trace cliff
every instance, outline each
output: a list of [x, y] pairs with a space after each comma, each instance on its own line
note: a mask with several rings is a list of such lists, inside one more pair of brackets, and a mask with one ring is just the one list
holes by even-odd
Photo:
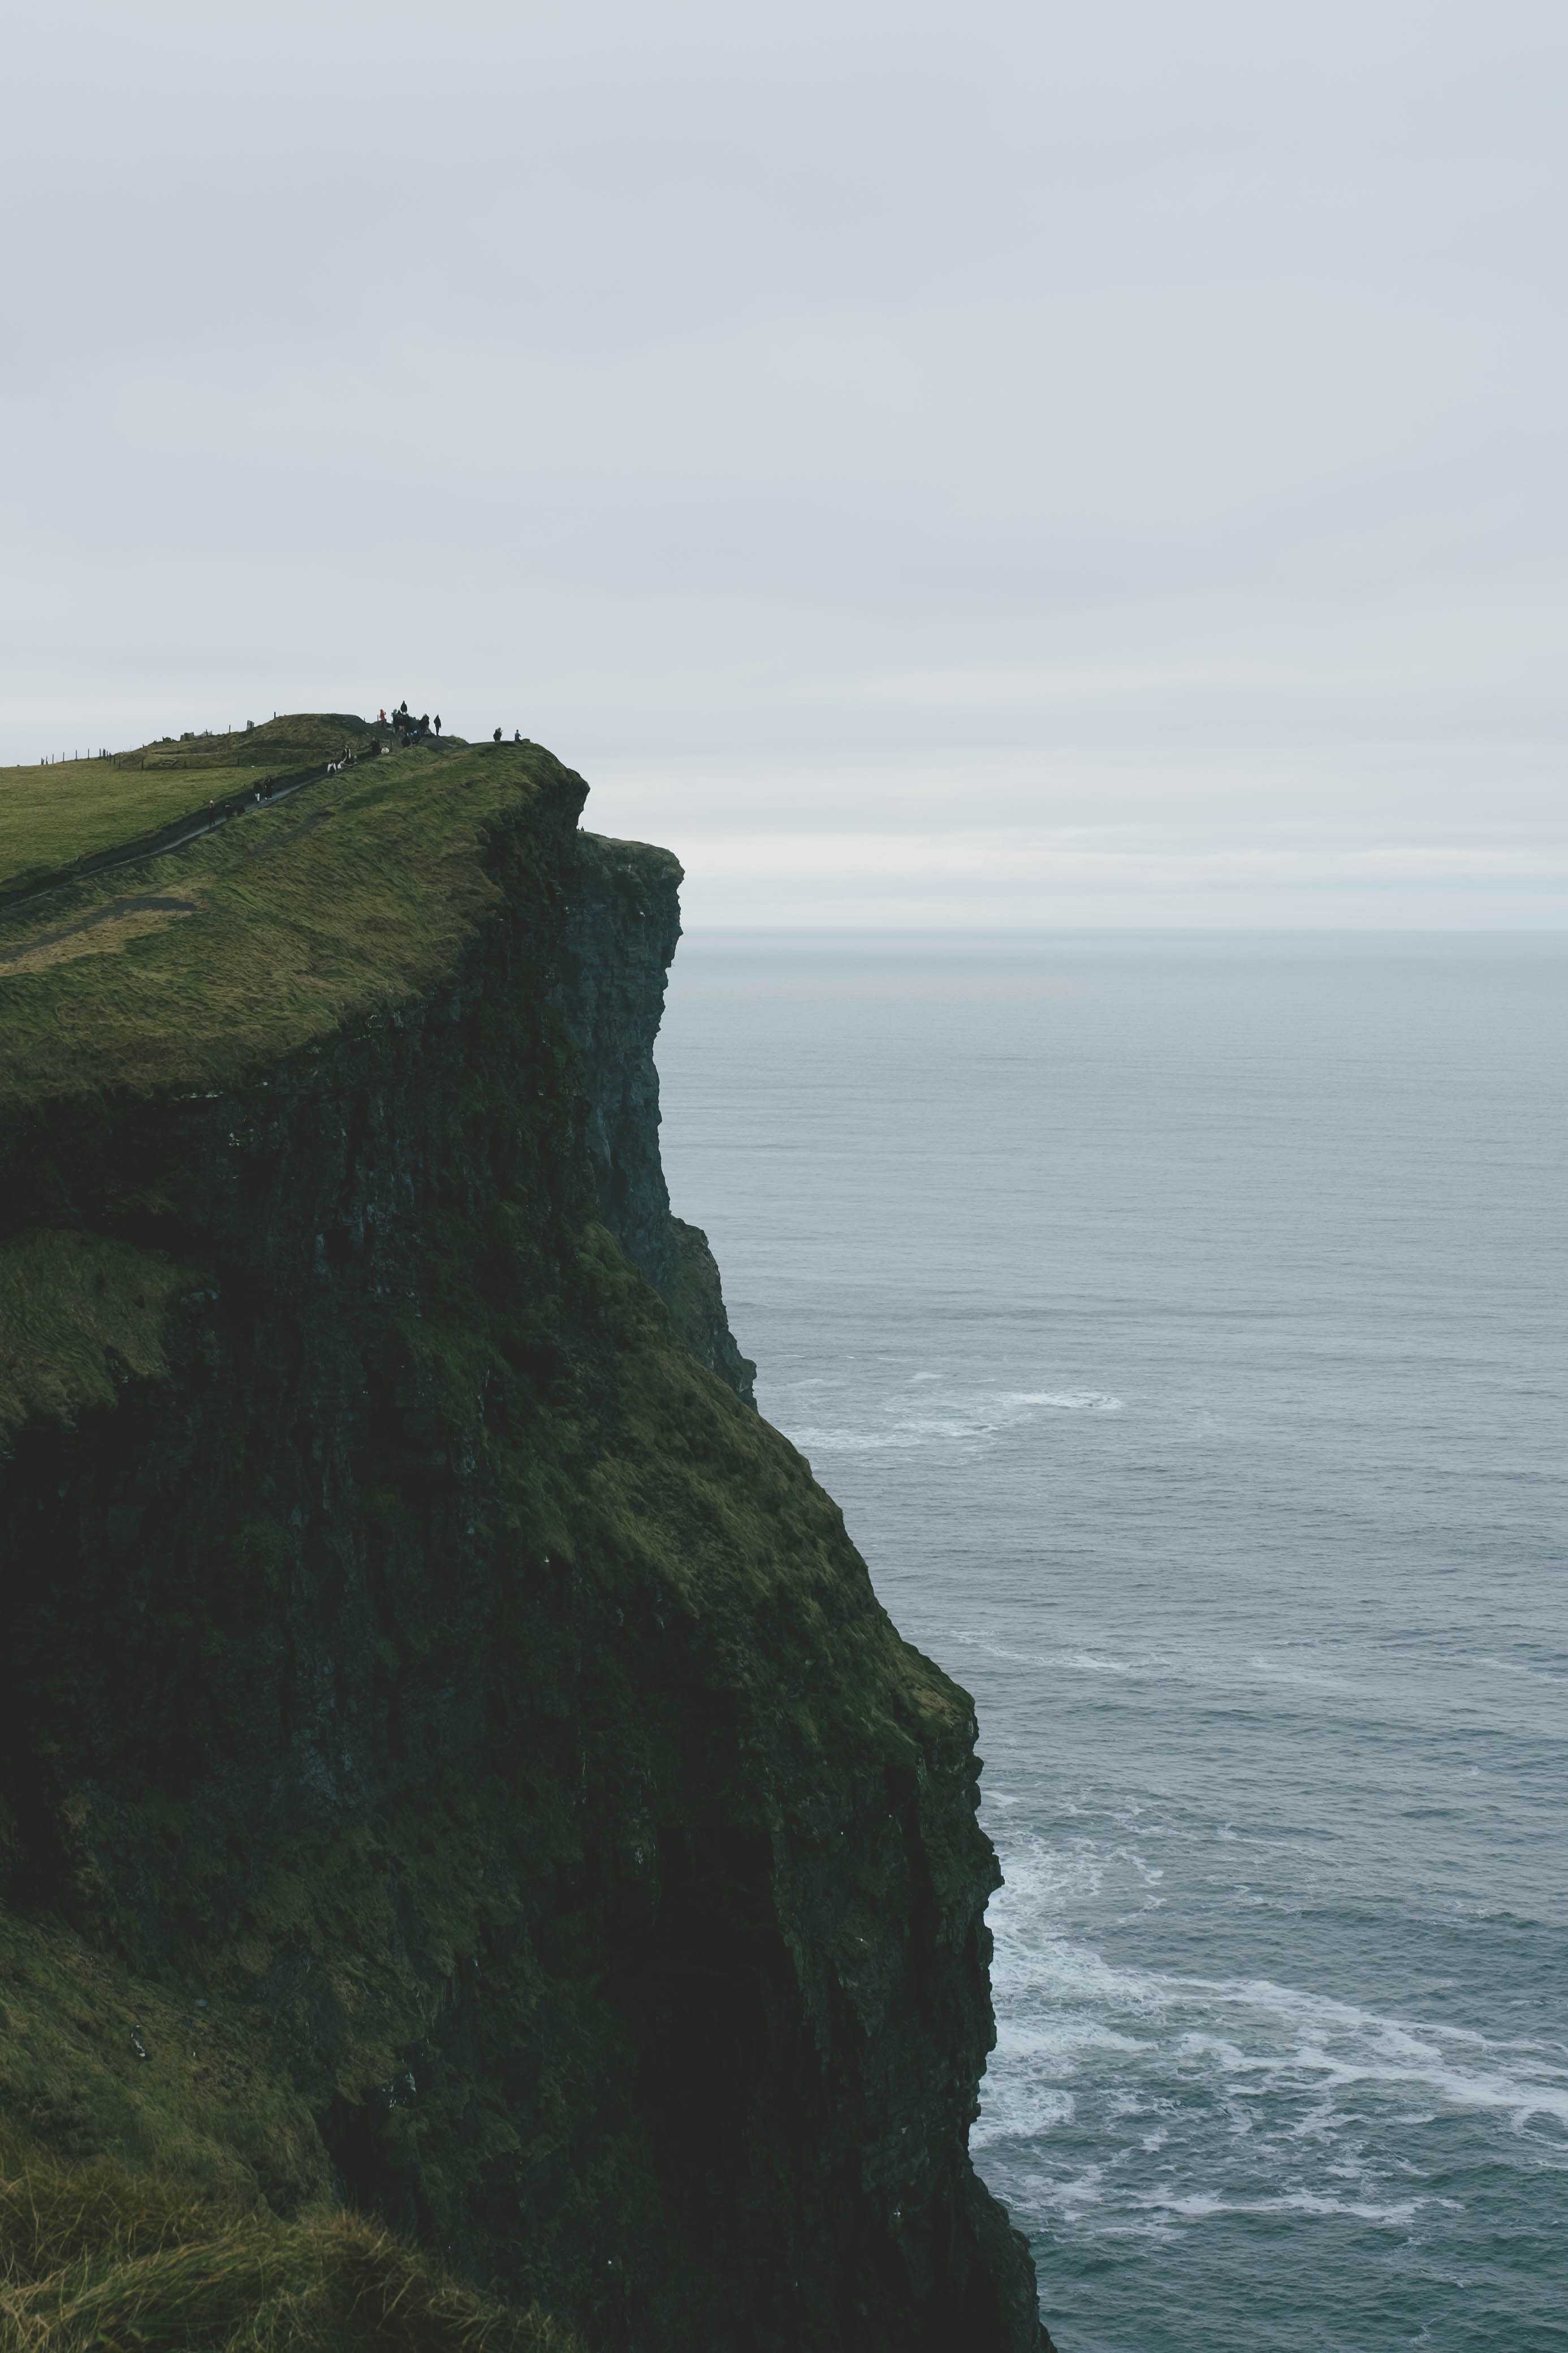
[[[658, 1159], [652, 1046], [679, 926], [674, 860], [579, 832], [582, 782], [533, 746], [409, 754], [147, 870], [149, 910], [83, 888], [51, 913], [47, 954], [12, 925], [0, 942], [0, 2171], [62, 2182], [75, 2168], [121, 2215], [137, 2180], [272, 2250], [330, 2228], [326, 2273], [429, 2250], [436, 2285], [376, 2292], [411, 2345], [504, 2327], [591, 2353], [1022, 2353], [1042, 2346], [1027, 2252], [970, 2168], [965, 2143], [991, 2029], [984, 1909], [996, 1867], [978, 1826], [972, 1704], [887, 1620], [832, 1502], [753, 1407], [704, 1239], [671, 1218]], [[86, 2250], [100, 2264], [168, 2262], [168, 2220]], [[502, 2301], [479, 2321], [444, 2274]]]

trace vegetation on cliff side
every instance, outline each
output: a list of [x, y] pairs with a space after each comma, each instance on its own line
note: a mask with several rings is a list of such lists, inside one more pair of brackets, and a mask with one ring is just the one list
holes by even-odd
[[574, 2339], [543, 2315], [499, 2306], [452, 2281], [426, 2257], [363, 2217], [328, 2207], [289, 2223], [266, 2210], [199, 2195], [176, 2179], [108, 2160], [72, 2165], [18, 2152], [0, 2139], [0, 2353], [575, 2353]]
[[112, 1405], [125, 1378], [162, 1378], [168, 1371], [163, 1345], [164, 1315], [171, 1298], [196, 1280], [165, 1258], [100, 1235], [35, 1229], [0, 1240], [0, 1446], [30, 1418], [46, 1417], [68, 1421], [85, 1409]]

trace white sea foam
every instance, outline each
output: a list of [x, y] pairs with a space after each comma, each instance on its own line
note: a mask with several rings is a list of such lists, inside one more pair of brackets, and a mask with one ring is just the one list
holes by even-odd
[[1300, 2214], [1312, 2216], [1341, 2216], [1384, 2226], [1408, 2226], [1424, 2206], [1440, 2206], [1455, 2211], [1452, 2200], [1418, 2198], [1384, 2206], [1355, 2200], [1337, 2200], [1303, 2189], [1258, 2199], [1228, 2199], [1215, 2191], [1162, 2195], [1155, 2193], [1138, 2197], [1131, 2202], [1150, 2211], [1199, 2221], [1226, 2215]]
[[[867, 1453], [941, 1446], [989, 1444], [1006, 1431], [1026, 1425], [1042, 1412], [1117, 1412], [1124, 1409], [1121, 1399], [1102, 1391], [1084, 1389], [1056, 1391], [958, 1391], [946, 1398], [923, 1401], [940, 1409], [911, 1415], [908, 1389], [917, 1385], [938, 1385], [942, 1376], [924, 1371], [910, 1377], [901, 1391], [881, 1407], [879, 1419], [859, 1414], [855, 1419], [795, 1426], [787, 1410], [781, 1415], [782, 1425], [803, 1451]], [[825, 1383], [793, 1383], [785, 1396]]]
[[980, 1442], [994, 1437], [1001, 1425], [996, 1419], [955, 1411], [945, 1414], [906, 1416], [877, 1427], [840, 1424], [816, 1424], [798, 1428], [790, 1432], [793, 1441], [804, 1451], [862, 1453], [898, 1450], [910, 1451], [935, 1445]]
[[1466, 1662], [1474, 1667], [1540, 1682], [1559, 1687], [1568, 1684], [1568, 1675], [1525, 1662], [1507, 1660], [1479, 1653]]
[[1132, 1662], [1079, 1650], [1061, 1651], [1028, 1651], [995, 1641], [980, 1633], [962, 1630], [954, 1632], [949, 1639], [963, 1647], [975, 1649], [1004, 1662], [1092, 1674], [1132, 1676], [1147, 1671]]
[[1099, 2205], [1104, 2197], [1104, 2166], [1091, 2165], [1079, 2174], [1067, 2179], [1050, 2181], [1047, 2187], [1047, 2201], [1060, 2216], [1073, 2219], [1086, 2209]]
[[791, 1434], [793, 1442], [805, 1452], [872, 1453], [891, 1451], [912, 1451], [935, 1442], [973, 1440], [989, 1434], [985, 1427], [955, 1419], [931, 1419], [900, 1422], [878, 1430], [842, 1426], [808, 1426], [795, 1429]]
[[1072, 1390], [1058, 1392], [1005, 1392], [1000, 1399], [1004, 1406], [1029, 1408], [1037, 1407], [1066, 1411], [1094, 1411], [1106, 1412], [1125, 1410], [1123, 1401], [1115, 1396], [1095, 1390]]
[[[1530, 2056], [1441, 2027], [1411, 2024], [1266, 1981], [1228, 1982], [1118, 1970], [1091, 1948], [1053, 1939], [1021, 1951], [998, 1936], [995, 1980], [1005, 2049], [1026, 2042], [1037, 2053], [1054, 2046], [1065, 2068], [1075, 2073], [1084, 2052], [1130, 2048], [1163, 2047], [1158, 2071], [1175, 2078], [1251, 2078], [1277, 2097], [1312, 2103], [1287, 2128], [1299, 2137], [1331, 2136], [1371, 2096], [1393, 2094], [1407, 2104], [1412, 2094], [1446, 2109], [1496, 2113], [1521, 2132], [1538, 2117], [1568, 2126], [1568, 2066], [1518, 2064]], [[1049, 2035], [1030, 2031], [1013, 2016], [1015, 2000], [1026, 2019], [1039, 2003], [1061, 2005]], [[1235, 2017], [1242, 2033], [1215, 2031], [1224, 2017]], [[1194, 2012], [1206, 2012], [1215, 2025], [1188, 2024]], [[1146, 2031], [1141, 2036], [1125, 2033], [1134, 2022]]]
[[1010, 2060], [1025, 2063], [1043, 2060], [1069, 2076], [1086, 2052], [1108, 2052], [1129, 2054], [1150, 2049], [1148, 2039], [1120, 2031], [1088, 2012], [1067, 2010], [1051, 2019], [998, 2021], [998, 2050], [1004, 2050]]
[[1108, 2103], [1108, 2112], [1118, 2119], [1143, 2116], [1151, 2112], [1153, 2107], [1167, 2105], [1163, 2103], [1152, 2103], [1138, 2093], [1117, 2092], [1110, 2094]]
[[[992, 1909], [1002, 2065], [987, 2086], [986, 2124], [1015, 2134], [1028, 2131], [1031, 2105], [1065, 2084], [1094, 2073], [1109, 2091], [1124, 2053], [1135, 2057], [1141, 2089], [1180, 2088], [1188, 2102], [1205, 2086], [1217, 2104], [1263, 2097], [1272, 2132], [1295, 2144], [1331, 2144], [1370, 2122], [1454, 2112], [1489, 2114], [1518, 2134], [1568, 2126], [1568, 2045], [1489, 2038], [1472, 2028], [1395, 2017], [1267, 1978], [1221, 1979], [1121, 1968], [1057, 1924], [1097, 1902], [1114, 1873], [1126, 1872], [1148, 1887], [1160, 1874], [1132, 1843], [1076, 1837], [1055, 1843], [1037, 1840], [1004, 1857], [1007, 1881]], [[1250, 2130], [1251, 2119], [1237, 2110], [1232, 2129]]]
[[[1028, 2105], [1026, 2130], [1031, 2137], [1050, 2132], [1073, 2122], [1078, 2104], [1073, 2091], [1059, 2086], [1037, 2085]], [[988, 2141], [994, 2142], [1009, 2137], [1009, 2129], [998, 2116], [975, 2126], [971, 2136], [976, 2148]], [[1009, 2052], [1009, 2058], [1025, 2059], [1028, 2054], [1019, 2052]]]

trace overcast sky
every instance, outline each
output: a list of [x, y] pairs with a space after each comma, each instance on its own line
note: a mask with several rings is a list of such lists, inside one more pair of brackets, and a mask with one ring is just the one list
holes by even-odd
[[0, 761], [303, 708], [412, 703], [470, 735], [516, 724], [589, 776], [591, 824], [669, 843], [688, 865], [690, 923], [1561, 924], [1568, 914], [1564, 234], [1568, 17], [1562, 0], [800, 0], [768, 9], [738, 0], [32, 1], [6, 31]]

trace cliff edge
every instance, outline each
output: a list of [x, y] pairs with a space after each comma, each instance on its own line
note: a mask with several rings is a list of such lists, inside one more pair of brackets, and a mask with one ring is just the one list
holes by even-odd
[[[652, 1046], [679, 926], [675, 860], [579, 832], [583, 783], [533, 745], [387, 758], [191, 849], [0, 925], [0, 2247], [11, 2178], [155, 2182], [185, 2232], [269, 2232], [266, 2244], [426, 2249], [448, 2336], [623, 2353], [1039, 2353], [1029, 2254], [972, 2170], [965, 2147], [992, 2028], [984, 1908], [997, 1869], [979, 1827], [972, 1703], [891, 1627], [829, 1497], [754, 1408], [704, 1238], [671, 1217], [658, 1159]], [[129, 2229], [71, 2262], [168, 2263], [168, 2220], [150, 2253]], [[446, 2342], [434, 2318], [398, 2341]], [[476, 2291], [489, 2318], [450, 2320]]]

